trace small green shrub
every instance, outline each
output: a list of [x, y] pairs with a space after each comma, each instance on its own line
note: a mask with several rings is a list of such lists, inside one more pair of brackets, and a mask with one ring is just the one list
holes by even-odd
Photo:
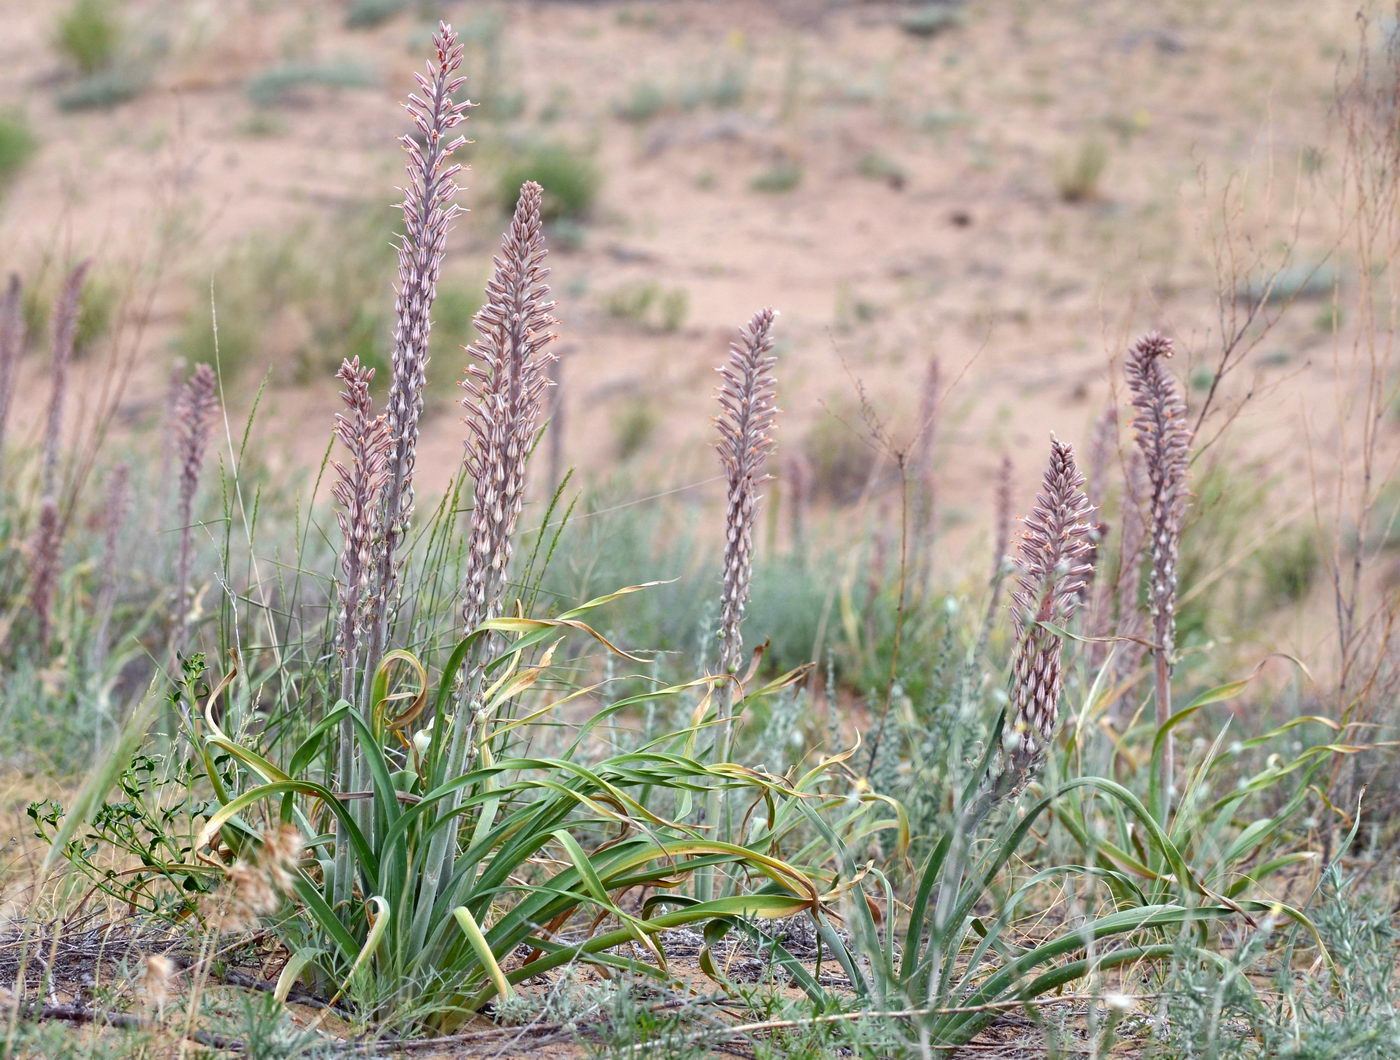
[[84, 286], [80, 297], [74, 349], [75, 355], [82, 356], [90, 352], [111, 330], [119, 302], [119, 291], [111, 280], [98, 276], [89, 276]]
[[24, 118], [17, 114], [0, 114], [0, 193], [17, 179], [19, 173], [29, 161], [39, 146], [37, 138]]
[[864, 178], [885, 183], [897, 190], [902, 189], [907, 184], [908, 174], [904, 167], [894, 160], [878, 151], [871, 151], [863, 155], [857, 162], [857, 173]]
[[123, 66], [99, 72], [80, 79], [58, 92], [57, 105], [63, 111], [77, 111], [109, 108], [131, 101], [143, 93], [149, 84], [145, 73], [134, 67]]
[[689, 309], [689, 293], [679, 287], [663, 292], [659, 305], [659, 319], [660, 329], [667, 334], [679, 331], [684, 325]]
[[965, 127], [972, 123], [972, 117], [959, 109], [949, 108], [933, 108], [925, 111], [918, 117], [916, 125], [919, 130], [934, 135], [942, 141], [951, 130]]
[[719, 110], [736, 108], [742, 104], [747, 93], [749, 79], [747, 69], [737, 61], [730, 61], [721, 65], [714, 77], [703, 77], [686, 81], [678, 91], [677, 102], [681, 108], [688, 111], [697, 109], [703, 106]]
[[347, 10], [345, 20], [346, 26], [353, 29], [371, 28], [380, 25], [404, 11], [408, 5], [406, 0], [352, 0]]
[[1055, 167], [1055, 185], [1057, 193], [1062, 201], [1072, 203], [1090, 201], [1099, 197], [1100, 184], [1108, 162], [1108, 148], [1101, 139], [1091, 137], [1082, 141], [1072, 153], [1059, 159]]
[[109, 0], [76, 0], [59, 19], [55, 43], [64, 56], [84, 75], [91, 75], [109, 68], [114, 64], [122, 42], [123, 30], [116, 4]]
[[689, 307], [689, 294], [682, 288], [666, 288], [652, 281], [624, 285], [614, 289], [605, 297], [604, 307], [610, 317], [650, 330], [668, 333], [678, 332], [685, 323]]
[[501, 171], [497, 184], [498, 202], [503, 212], [509, 212], [515, 205], [521, 185], [532, 179], [544, 188], [543, 213], [546, 220], [583, 218], [589, 214], [594, 204], [601, 183], [601, 174], [595, 162], [590, 156], [559, 143], [543, 143], [529, 147], [508, 160]]
[[1314, 533], [1306, 526], [1278, 536], [1260, 551], [1259, 562], [1263, 581], [1264, 599], [1263, 604], [1266, 609], [1296, 603], [1304, 599], [1310, 591], [1322, 563]]
[[[271, 238], [258, 235], [233, 251], [212, 272], [218, 328], [217, 343], [220, 364], [226, 373], [233, 373], [252, 363], [272, 363], [296, 380], [329, 376], [343, 358], [359, 357], [363, 363], [377, 369], [381, 380], [387, 377], [392, 301], [385, 293], [394, 271], [393, 215], [379, 210], [348, 211], [321, 229], [302, 228]], [[214, 361], [215, 338], [210, 310], [209, 275], [195, 280], [188, 312], [176, 341], [180, 354], [190, 361]], [[453, 330], [461, 335], [459, 313], [449, 301]]]
[[961, 25], [963, 21], [962, 12], [957, 8], [946, 3], [928, 3], [921, 7], [903, 14], [899, 20], [899, 25], [902, 30], [912, 36], [923, 38], [931, 38]]
[[859, 422], [858, 412], [847, 415], [834, 414], [821, 417], [809, 431], [803, 442], [803, 450], [810, 462], [813, 476], [812, 483], [815, 494], [837, 503], [850, 503], [858, 499], [865, 489], [873, 471], [874, 452], [857, 433], [852, 425]]
[[613, 108], [614, 114], [621, 120], [636, 124], [642, 124], [655, 118], [671, 104], [665, 91], [653, 81], [643, 80], [634, 83], [626, 96], [616, 102]]
[[789, 160], [780, 160], [753, 178], [749, 185], [750, 190], [761, 193], [776, 194], [791, 192], [799, 186], [803, 177], [803, 170], [801, 166]]
[[375, 80], [373, 72], [362, 63], [346, 60], [320, 64], [290, 63], [264, 71], [251, 79], [247, 86], [248, 95], [254, 103], [260, 106], [290, 105], [304, 99], [306, 89], [323, 88], [344, 90], [373, 87]]
[[615, 430], [617, 455], [619, 460], [627, 460], [638, 454], [651, 440], [654, 435], [658, 420], [653, 403], [644, 396], [631, 399], [619, 414]]
[[1270, 304], [1303, 299], [1319, 299], [1332, 297], [1338, 283], [1338, 272], [1333, 266], [1324, 261], [1289, 264], [1273, 272], [1256, 275], [1242, 281], [1236, 286], [1235, 297], [1239, 301], [1253, 304], [1265, 299]]

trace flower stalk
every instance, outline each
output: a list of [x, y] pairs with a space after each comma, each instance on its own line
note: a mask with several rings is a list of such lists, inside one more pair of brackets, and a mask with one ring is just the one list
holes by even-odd
[[1072, 446], [1053, 439], [1049, 462], [1035, 506], [1025, 520], [1017, 557], [1018, 579], [1011, 606], [1016, 643], [1010, 687], [1010, 702], [1002, 729], [1001, 744], [978, 803], [979, 814], [1020, 793], [1041, 772], [1058, 727], [1062, 672], [1062, 636], [1054, 627], [1062, 627], [1071, 620], [1080, 602], [1082, 588], [1093, 570], [1089, 562], [1092, 527], [1087, 520], [1093, 509], [1083, 488], [1085, 481], [1077, 466]]
[[772, 327], [777, 313], [769, 307], [757, 312], [731, 344], [727, 363], [718, 370], [722, 378], [717, 397], [722, 410], [715, 420], [720, 437], [717, 447], [727, 486], [727, 500], [721, 606], [719, 672], [732, 680], [724, 680], [718, 690], [718, 719], [727, 731], [732, 711], [734, 677], [740, 669], [743, 654], [742, 625], [751, 590], [754, 528], [761, 498], [759, 487], [768, 478], [763, 468], [774, 446], [772, 434], [776, 416]]
[[387, 643], [389, 625], [398, 595], [399, 554], [413, 517], [416, 451], [429, 356], [431, 314], [445, 253], [447, 234], [462, 208], [453, 201], [459, 189], [455, 179], [462, 166], [450, 163], [451, 155], [468, 141], [462, 136], [450, 136], [450, 132], [465, 121], [470, 102], [453, 100], [466, 78], [455, 75], [463, 63], [464, 49], [451, 27], [444, 21], [434, 35], [434, 57], [427, 62], [427, 73], [414, 73], [418, 91], [410, 93], [404, 105], [416, 131], [399, 139], [407, 155], [408, 184], [402, 203], [404, 233], [398, 244], [398, 277], [387, 422], [393, 445], [378, 515], [380, 542], [367, 594], [367, 607], [374, 613], [364, 669], [372, 673]]
[[[1138, 340], [1130, 351], [1125, 370], [1136, 414], [1133, 423], [1137, 445], [1142, 453], [1148, 488], [1149, 539], [1151, 560], [1147, 596], [1154, 643], [1156, 723], [1160, 729], [1171, 717], [1170, 675], [1175, 653], [1175, 618], [1178, 556], [1181, 530], [1188, 495], [1186, 484], [1191, 436], [1180, 386], [1165, 365], [1174, 352], [1171, 340], [1153, 332]], [[1159, 762], [1158, 777], [1163, 814], [1170, 808], [1174, 773], [1174, 746], [1169, 732]]]

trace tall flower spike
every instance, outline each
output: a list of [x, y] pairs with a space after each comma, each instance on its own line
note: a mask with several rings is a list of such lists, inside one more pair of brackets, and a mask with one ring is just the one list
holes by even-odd
[[[1155, 332], [1140, 338], [1130, 351], [1125, 370], [1136, 413], [1134, 424], [1137, 445], [1143, 454], [1149, 489], [1149, 505], [1151, 570], [1148, 591], [1149, 614], [1152, 620], [1156, 677], [1156, 718], [1159, 728], [1171, 718], [1170, 673], [1175, 647], [1175, 618], [1178, 548], [1187, 498], [1186, 479], [1191, 438], [1182, 391], [1164, 363], [1174, 354], [1171, 340]], [[1160, 763], [1160, 781], [1164, 799], [1169, 797], [1174, 768], [1170, 733]]]
[[341, 615], [336, 645], [342, 661], [341, 698], [352, 700], [362, 638], [365, 600], [374, 558], [374, 515], [387, 478], [387, 465], [393, 441], [385, 416], [374, 416], [370, 387], [375, 369], [361, 366], [358, 357], [343, 362], [336, 376], [346, 385], [341, 395], [349, 414], [337, 413], [334, 432], [347, 454], [349, 464], [333, 461], [336, 478], [331, 494], [339, 506], [336, 515], [344, 540], [340, 561], [343, 576], [339, 596]]
[[[742, 657], [742, 624], [749, 596], [753, 553], [753, 530], [760, 498], [758, 487], [766, 478], [762, 470], [774, 443], [771, 435], [776, 416], [772, 325], [777, 313], [766, 307], [755, 314], [730, 347], [728, 362], [719, 371], [722, 379], [718, 394], [721, 412], [716, 421], [720, 437], [718, 449], [727, 484], [727, 506], [720, 637], [720, 673], [733, 674], [739, 669]], [[722, 715], [727, 715], [728, 684], [721, 691], [723, 703]]]
[[191, 602], [190, 578], [192, 557], [193, 503], [206, 451], [209, 432], [217, 405], [217, 380], [213, 369], [207, 364], [200, 364], [193, 371], [181, 394], [176, 414], [175, 434], [180, 466], [179, 492], [177, 516], [180, 538], [176, 578], [176, 622], [172, 644], [176, 653], [182, 651]]
[[1009, 705], [1002, 733], [1001, 754], [992, 769], [980, 803], [986, 807], [1017, 794], [1040, 772], [1057, 728], [1062, 677], [1061, 666], [1062, 638], [1043, 624], [1064, 625], [1072, 618], [1091, 567], [1084, 560], [1091, 546], [1089, 516], [1093, 510], [1083, 489], [1084, 482], [1070, 446], [1052, 439], [1050, 459], [1034, 509], [1026, 518], [1018, 555], [1018, 582], [1011, 606], [1016, 642]]
[[9, 279], [4, 296], [0, 301], [0, 470], [3, 470], [4, 443], [9, 412], [12, 402], [14, 390], [14, 374], [24, 345], [24, 321], [22, 308], [21, 283], [18, 275], [12, 274]]
[[90, 263], [84, 262], [77, 266], [69, 276], [56, 306], [53, 355], [51, 370], [51, 393], [44, 438], [42, 472], [42, 495], [51, 497], [55, 492], [62, 432], [63, 412], [66, 399], [68, 372], [74, 349], [83, 283]]
[[464, 51], [451, 27], [443, 21], [433, 39], [435, 54], [424, 73], [415, 73], [417, 87], [404, 104], [417, 132], [400, 138], [407, 157], [408, 184], [403, 198], [404, 233], [398, 244], [398, 277], [392, 357], [392, 373], [387, 412], [393, 447], [378, 528], [383, 540], [371, 584], [372, 607], [377, 611], [369, 664], [382, 649], [397, 586], [397, 551], [407, 532], [414, 510], [413, 473], [429, 356], [430, 312], [435, 298], [450, 224], [462, 209], [453, 201], [459, 189], [454, 179], [463, 167], [449, 163], [452, 154], [468, 141], [463, 136], [449, 137], [451, 131], [465, 121], [470, 101], [454, 102], [453, 97], [466, 81], [455, 74], [462, 66]]
[[475, 483], [462, 617], [467, 633], [498, 611], [512, 550], [512, 536], [524, 498], [526, 462], [549, 381], [554, 304], [548, 297], [546, 253], [541, 221], [542, 187], [534, 181], [523, 184], [510, 228], [504, 235], [484, 304], [473, 320], [481, 338], [466, 350], [474, 359], [462, 384], [468, 395], [463, 399], [469, 433], [465, 464]]
[[91, 667], [94, 674], [99, 676], [106, 663], [110, 622], [116, 604], [120, 563], [119, 547], [121, 534], [131, 508], [131, 495], [128, 464], [122, 463], [113, 470], [108, 480], [105, 502], [101, 582], [96, 599], [96, 620], [91, 649]]
[[33, 570], [30, 597], [30, 603], [36, 626], [36, 638], [41, 648], [47, 648], [51, 626], [51, 608], [59, 575], [63, 529], [55, 499], [52, 495], [42, 498], [32, 557]]

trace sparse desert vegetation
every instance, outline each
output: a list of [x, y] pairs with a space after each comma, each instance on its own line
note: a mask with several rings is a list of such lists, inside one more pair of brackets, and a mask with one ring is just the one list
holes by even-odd
[[1400, 12], [1311, 5], [848, 3], [589, 2], [468, 5], [407, 0], [197, 6], [78, 0], [47, 9], [9, 3], [0, 104], [0, 657], [0, 1022], [5, 1057], [942, 1057], [1375, 1058], [1400, 1055], [1397, 730], [1400, 160]]

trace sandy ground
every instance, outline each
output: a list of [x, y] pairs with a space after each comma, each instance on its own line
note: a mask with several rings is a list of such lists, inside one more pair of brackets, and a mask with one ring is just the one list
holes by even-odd
[[[1091, 424], [1120, 389], [1117, 359], [1133, 336], [1155, 326], [1178, 338], [1180, 371], [1198, 404], [1223, 338], [1240, 320], [1234, 290], [1278, 265], [1336, 280], [1344, 301], [1359, 285], [1335, 208], [1344, 172], [1334, 98], [1359, 34], [1352, 4], [1280, 3], [987, 2], [967, 4], [957, 25], [928, 39], [899, 28], [908, 5], [824, 1], [444, 4], [441, 12], [472, 33], [498, 15], [493, 67], [473, 59], [469, 92], [523, 99], [523, 113], [506, 121], [474, 118], [461, 202], [472, 209], [451, 235], [446, 286], [478, 289], [503, 221], [491, 193], [505, 145], [541, 135], [594, 153], [604, 180], [577, 246], [554, 255], [565, 371], [563, 458], [594, 481], [621, 476], [651, 488], [715, 495], [709, 397], [729, 336], [761, 304], [780, 308], [781, 455], [864, 444], [854, 394], [859, 385], [885, 420], [893, 448], [909, 448], [929, 358], [943, 365], [935, 450], [949, 548], [985, 541], [993, 471], [1003, 450], [1014, 455], [1020, 505], [1028, 505], [1049, 432], [1086, 444]], [[51, 43], [60, 3], [0, 0], [0, 108], [24, 112], [43, 140], [37, 156], [0, 201], [0, 264], [33, 276], [55, 260], [89, 254], [124, 294], [124, 327], [83, 365], [85, 394], [97, 395], [120, 363], [123, 430], [158, 420], [181, 320], [221, 284], [229, 250], [365, 204], [390, 206], [400, 179], [401, 98], [426, 49], [427, 22], [413, 13], [353, 31], [332, 2], [123, 3], [131, 40], [161, 42], [149, 92], [110, 110], [62, 112], [54, 100], [72, 78]], [[1250, 400], [1216, 454], [1253, 479], [1280, 483], [1280, 517], [1308, 519], [1309, 482], [1329, 482], [1347, 457], [1345, 402], [1356, 388], [1349, 317], [1335, 334], [1325, 299], [1300, 298], [1227, 381], [1203, 438]], [[274, 370], [257, 437], [266, 465], [287, 486], [307, 484], [326, 445], [337, 389], [330, 379], [297, 384], [273, 333], [259, 358]], [[464, 355], [438, 347], [418, 474], [425, 493], [440, 488], [460, 465], [463, 430], [450, 400]], [[353, 62], [373, 74], [369, 87], [302, 92], [290, 105], [260, 111], [246, 92], [249, 79], [284, 62]], [[683, 294], [688, 309], [674, 334], [609, 315], [609, 295], [648, 280]], [[737, 106], [684, 109], [673, 101], [722, 70], [738, 71], [746, 87]], [[1084, 201], [1065, 202], [1056, 185], [1081, 154], [1102, 149], [1106, 168]], [[616, 110], [648, 84], [672, 101], [647, 122], [624, 122]], [[251, 404], [259, 367], [228, 383], [233, 429]], [[752, 191], [754, 179], [784, 164], [801, 175], [788, 192]], [[636, 454], [619, 457], [620, 439], [641, 406], [651, 410]], [[29, 358], [23, 393], [41, 394], [43, 357]], [[134, 433], [123, 443], [150, 452], [150, 439]], [[392, 301], [390, 267], [378, 298]], [[1309, 633], [1288, 647], [1307, 654]]]

